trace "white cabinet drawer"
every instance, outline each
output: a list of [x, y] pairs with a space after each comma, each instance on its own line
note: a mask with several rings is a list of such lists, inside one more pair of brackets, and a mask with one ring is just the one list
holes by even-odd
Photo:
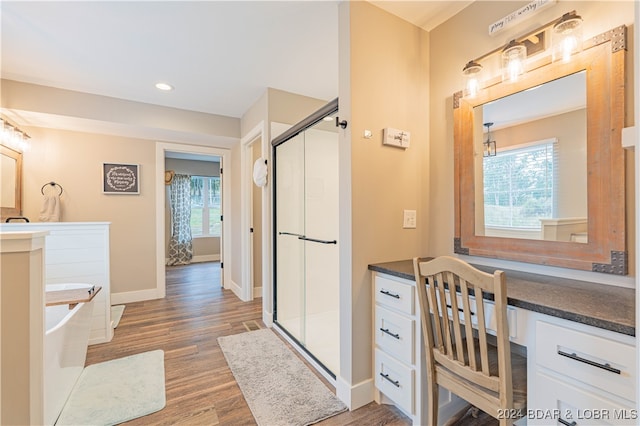
[[[637, 425], [639, 420], [635, 407], [622, 405], [564, 382], [561, 378], [538, 372], [536, 376], [535, 405], [529, 407], [528, 416], [528, 424], [556, 424], [560, 425], [575, 422], [575, 426], [590, 425], [604, 426], [609, 425]], [[563, 424], [559, 419], [568, 422]]]
[[635, 348], [629, 345], [598, 336], [544, 322], [539, 320], [536, 325], [536, 359], [537, 364], [631, 401], [636, 401], [635, 388], [636, 367], [635, 362]]
[[[492, 301], [484, 300], [485, 327], [490, 334], [496, 334], [497, 326], [497, 318], [495, 314], [495, 303]], [[507, 305], [507, 320], [509, 333], [509, 337], [514, 340], [517, 336], [517, 312], [516, 308]], [[472, 323], [474, 328], [478, 328], [476, 312], [477, 312], [476, 300], [474, 296], [469, 296]], [[452, 318], [450, 295], [447, 291], [447, 304], [449, 317]], [[463, 300], [460, 293], [456, 293], [457, 297], [457, 303], [460, 310], [463, 305]], [[462, 323], [464, 323], [464, 315], [461, 310], [459, 313], [459, 317]]]
[[414, 356], [414, 333], [415, 321], [408, 317], [393, 312], [380, 306], [376, 306], [375, 311], [375, 342], [379, 348], [408, 364], [413, 364]]
[[404, 365], [386, 354], [377, 348], [375, 351], [375, 381], [377, 389], [393, 401], [406, 412], [411, 414], [415, 414], [413, 400], [415, 381], [414, 377], [415, 375], [414, 370]]
[[414, 311], [414, 286], [406, 284], [377, 275], [375, 277], [375, 299], [377, 303], [390, 307], [410, 315], [413, 315]]

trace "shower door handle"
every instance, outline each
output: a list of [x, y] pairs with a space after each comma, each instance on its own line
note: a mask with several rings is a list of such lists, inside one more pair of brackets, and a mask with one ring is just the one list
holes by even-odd
[[337, 244], [337, 240], [324, 240], [311, 238], [304, 236], [299, 236], [298, 239], [306, 241], [314, 242], [324, 244]]
[[288, 235], [298, 237], [300, 240], [300, 238], [304, 238], [304, 235], [299, 234], [295, 233], [285, 232], [280, 232], [277, 234], [282, 235]]

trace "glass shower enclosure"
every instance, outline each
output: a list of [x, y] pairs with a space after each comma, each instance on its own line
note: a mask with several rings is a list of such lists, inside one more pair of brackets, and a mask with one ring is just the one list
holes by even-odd
[[335, 379], [339, 371], [339, 322], [338, 183], [338, 132], [337, 121], [338, 101], [337, 99], [273, 140], [274, 204], [274, 323], [313, 358]]

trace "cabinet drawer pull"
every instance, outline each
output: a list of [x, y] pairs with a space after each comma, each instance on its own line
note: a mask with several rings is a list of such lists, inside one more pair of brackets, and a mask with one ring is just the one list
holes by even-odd
[[[452, 306], [450, 304], [446, 304], [446, 306], [447, 308], [452, 309]], [[463, 308], [458, 308], [459, 313], [460, 312], [464, 312]], [[471, 311], [470, 310], [470, 315], [475, 315], [475, 312]]]
[[609, 363], [605, 364], [601, 364], [594, 361], [583, 358], [576, 355], [576, 353], [569, 353], [559, 350], [557, 350], [558, 355], [564, 356], [577, 361], [596, 367], [603, 369], [616, 374], [621, 374], [621, 370], [613, 367]]
[[389, 331], [389, 329], [386, 329], [381, 327], [380, 330], [381, 331], [399, 340], [400, 338], [399, 334], [395, 334]]
[[380, 294], [381, 293], [388, 296], [398, 299], [400, 299], [400, 295], [399, 294], [395, 294], [383, 289], [384, 290], [380, 290]]
[[399, 381], [395, 381], [390, 378], [388, 374], [385, 374], [381, 372], [380, 375], [381, 376], [385, 379], [391, 383], [395, 386], [399, 388], [400, 386]]
[[561, 418], [558, 418], [558, 422], [566, 426], [577, 426], [577, 423], [575, 421], [569, 422], [568, 421]]

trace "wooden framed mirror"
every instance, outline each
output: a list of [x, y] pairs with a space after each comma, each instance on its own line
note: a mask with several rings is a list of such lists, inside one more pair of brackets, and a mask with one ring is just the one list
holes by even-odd
[[17, 216], [21, 216], [22, 212], [21, 196], [22, 192], [22, 154], [14, 150], [3, 145], [0, 145], [0, 169], [1, 177], [0, 200], [0, 215], [2, 222], [8, 217]]
[[[488, 257], [622, 275], [627, 275], [628, 256], [626, 247], [625, 186], [625, 156], [621, 136], [624, 118], [626, 26], [621, 26], [585, 42], [584, 49], [567, 63], [553, 62], [548, 57], [531, 64], [523, 79], [514, 83], [491, 82], [473, 98], [462, 97], [462, 92], [454, 93], [455, 220], [454, 253]], [[528, 120], [521, 120], [519, 132], [504, 133], [498, 138], [498, 130], [491, 129], [497, 147], [495, 160], [483, 158], [483, 144], [494, 143], [484, 127], [495, 103], [500, 102], [508, 103], [511, 95], [528, 93], [546, 86], [555, 94], [554, 105], [564, 99], [554, 84], [564, 85], [574, 79], [567, 76], [577, 76], [575, 84], [583, 86], [586, 103], [583, 107], [581, 124], [563, 122], [556, 127], [563, 134], [545, 133], [526, 136], [525, 124], [530, 127], [535, 119], [542, 128], [549, 130], [553, 126], [541, 120], [549, 115], [543, 112]], [[543, 196], [538, 193], [518, 194], [521, 204], [515, 208], [513, 186], [507, 196], [494, 190], [508, 180], [504, 171], [497, 173], [490, 170], [488, 165], [505, 167], [508, 152], [517, 171], [512, 180], [527, 188], [544, 187], [548, 190]], [[526, 210], [530, 220], [511, 220], [506, 226], [504, 217], [516, 215]], [[583, 147], [566, 152], [570, 139], [583, 139]], [[545, 145], [547, 154], [537, 157], [530, 150], [534, 146]], [[575, 171], [562, 170], [563, 164], [582, 163]], [[561, 207], [563, 201], [572, 207], [581, 203], [585, 208], [577, 211]], [[535, 173], [549, 176], [546, 184], [531, 177]], [[543, 162], [542, 172], [533, 172], [529, 165]], [[580, 201], [567, 201], [580, 190], [584, 191]], [[535, 102], [526, 102], [524, 110], [536, 111]], [[508, 144], [523, 147], [519, 158]], [[569, 161], [559, 162], [558, 148]], [[497, 176], [495, 186], [491, 186], [491, 174]]]

